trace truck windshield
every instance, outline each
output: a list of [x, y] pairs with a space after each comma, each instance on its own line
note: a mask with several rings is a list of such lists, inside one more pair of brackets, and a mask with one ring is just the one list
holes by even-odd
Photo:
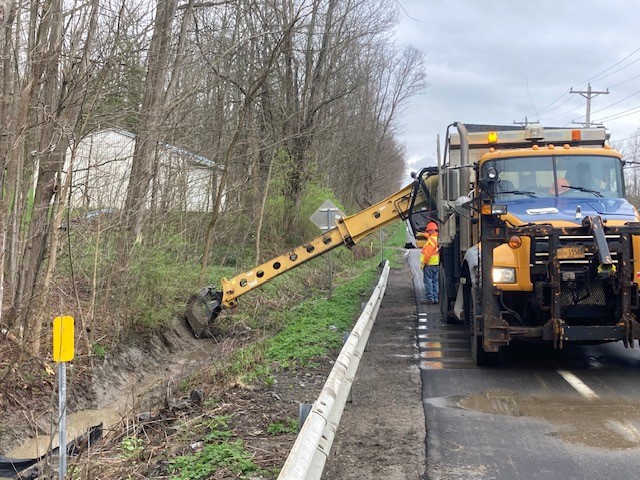
[[482, 179], [487, 168], [492, 167], [498, 172], [497, 199], [501, 201], [519, 198], [572, 197], [601, 197], [620, 198], [625, 197], [622, 178], [622, 162], [618, 157], [591, 155], [556, 155], [554, 156], [535, 156], [504, 158], [486, 161], [482, 166]]

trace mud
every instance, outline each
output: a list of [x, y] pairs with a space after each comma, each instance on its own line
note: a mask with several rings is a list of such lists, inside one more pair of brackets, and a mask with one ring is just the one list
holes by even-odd
[[[214, 339], [197, 340], [192, 336], [185, 323], [178, 321], [158, 337], [142, 339], [131, 345], [114, 350], [102, 361], [96, 361], [89, 384], [72, 373], [68, 375], [68, 397], [67, 436], [69, 441], [87, 431], [89, 427], [102, 424], [105, 430], [117, 427], [139, 412], [149, 409], [175, 395], [179, 379], [203, 365], [230, 352], [238, 342], [236, 338], [218, 342]], [[9, 458], [36, 458], [58, 445], [57, 420], [57, 398], [54, 391], [45, 409], [35, 408], [29, 411], [14, 410], [5, 412], [4, 423], [11, 427], [0, 432], [0, 454]], [[69, 364], [70, 372], [80, 367]]]

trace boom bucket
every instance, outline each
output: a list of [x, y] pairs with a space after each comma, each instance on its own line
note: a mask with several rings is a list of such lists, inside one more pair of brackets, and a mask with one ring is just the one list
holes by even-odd
[[213, 286], [208, 286], [203, 288], [191, 296], [188, 300], [186, 306], [185, 316], [193, 333], [196, 338], [206, 338], [215, 336], [213, 327], [215, 320], [221, 311], [222, 293], [217, 291]]

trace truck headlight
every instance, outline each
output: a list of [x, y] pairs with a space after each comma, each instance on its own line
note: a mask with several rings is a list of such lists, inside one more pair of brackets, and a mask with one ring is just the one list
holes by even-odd
[[507, 267], [493, 267], [492, 274], [494, 284], [502, 283], [503, 284], [516, 283], [516, 279], [515, 268]]

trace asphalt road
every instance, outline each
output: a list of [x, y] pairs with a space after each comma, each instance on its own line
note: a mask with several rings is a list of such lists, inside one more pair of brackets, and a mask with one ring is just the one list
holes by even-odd
[[408, 257], [413, 275], [418, 314], [417, 335], [427, 436], [427, 478], [431, 480], [489, 479], [502, 480], [529, 479], [605, 479], [610, 480], [640, 478], [640, 348], [625, 349], [622, 343], [571, 347], [560, 351], [533, 345], [512, 345], [502, 356], [499, 367], [477, 368], [472, 365], [468, 335], [461, 327], [444, 324], [437, 306], [422, 304], [423, 288], [417, 259], [418, 251], [412, 250]]

